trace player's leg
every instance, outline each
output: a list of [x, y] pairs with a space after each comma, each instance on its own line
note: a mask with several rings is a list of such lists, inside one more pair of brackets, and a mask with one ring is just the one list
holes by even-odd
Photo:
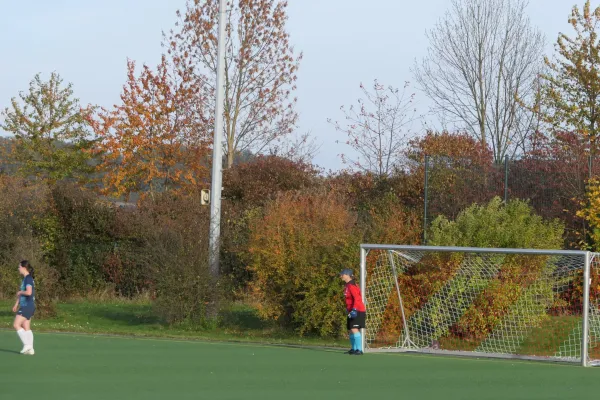
[[[21, 353], [26, 349], [26, 346], [27, 340], [25, 336], [25, 329], [23, 328], [24, 322], [25, 321], [27, 321], [25, 317], [24, 318], [21, 314], [17, 314], [14, 321], [13, 326], [17, 333], [24, 347]], [[19, 313], [21, 313], [21, 310], [19, 310]]]
[[366, 312], [358, 312], [358, 315], [353, 319], [352, 326], [352, 331], [351, 335], [354, 337], [353, 343], [354, 355], [363, 355], [362, 348], [362, 336], [360, 330], [366, 326]]
[[352, 344], [354, 352], [361, 351], [360, 331], [359, 329], [355, 328], [354, 327], [351, 331], [350, 335], [352, 338]]
[[347, 324], [348, 334], [350, 342], [351, 347], [349, 351], [345, 352], [348, 354], [353, 354], [355, 350], [354, 341], [354, 336], [352, 330], [353, 321], [352, 320], [349, 316], [347, 319]]
[[25, 331], [24, 335], [25, 339], [25, 345], [24, 349], [23, 354], [32, 355], [34, 354], [33, 343], [33, 333], [31, 329], [31, 319], [34, 312], [33, 308], [28, 308], [23, 314], [25, 321], [23, 321], [23, 328]]
[[26, 344], [27, 350], [23, 353], [33, 355], [34, 352], [33, 347], [33, 333], [31, 329], [31, 321], [30, 319], [26, 319], [23, 324], [23, 327], [25, 331]]

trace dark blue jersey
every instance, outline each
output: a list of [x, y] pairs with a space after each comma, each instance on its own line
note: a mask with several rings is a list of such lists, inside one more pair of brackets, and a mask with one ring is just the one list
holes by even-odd
[[30, 296], [21, 295], [19, 301], [20, 307], [29, 307], [34, 306], [35, 296], [35, 290], [34, 281], [31, 275], [27, 275], [22, 281], [20, 291], [26, 291], [27, 287], [31, 285], [32, 291]]

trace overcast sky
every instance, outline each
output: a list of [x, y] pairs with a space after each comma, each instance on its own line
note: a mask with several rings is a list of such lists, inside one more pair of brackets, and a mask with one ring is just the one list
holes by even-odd
[[[411, 66], [426, 53], [427, 43], [425, 32], [435, 24], [449, 6], [450, 0], [289, 0], [288, 28], [295, 48], [305, 54], [299, 73], [298, 92], [299, 132], [311, 131], [322, 147], [314, 162], [326, 169], [338, 169], [343, 166], [338, 154], [348, 152], [344, 145], [336, 144], [336, 140], [344, 140], [344, 136], [327, 123], [327, 118], [344, 119], [338, 107], [355, 103], [360, 94], [359, 83], [369, 84], [376, 78], [382, 83], [400, 87], [407, 81], [412, 81]], [[174, 27], [175, 10], [185, 8], [185, 0], [32, 0], [26, 1], [0, 0], [0, 109], [4, 109], [18, 92], [27, 89], [29, 82], [38, 71], [46, 77], [55, 70], [67, 81], [73, 83], [76, 96], [85, 104], [97, 104], [108, 107], [118, 102], [121, 89], [126, 77], [126, 59], [131, 58], [140, 63], [156, 64], [161, 54], [161, 32]], [[583, 6], [584, 0], [530, 0], [528, 13], [532, 21], [546, 36], [548, 53], [560, 32], [572, 32], [566, 20], [574, 3]], [[427, 113], [428, 100], [415, 89], [419, 113]], [[592, 6], [600, 5], [600, 0], [593, 0]]]

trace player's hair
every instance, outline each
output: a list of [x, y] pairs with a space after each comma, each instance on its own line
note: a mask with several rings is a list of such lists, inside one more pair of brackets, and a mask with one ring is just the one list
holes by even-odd
[[35, 280], [34, 273], [34, 269], [33, 267], [28, 260], [23, 260], [20, 262], [20, 266], [26, 269], [29, 273], [33, 280], [34, 278]]

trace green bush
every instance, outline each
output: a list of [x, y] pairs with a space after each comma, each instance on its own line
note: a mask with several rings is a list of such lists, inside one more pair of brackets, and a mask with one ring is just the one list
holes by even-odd
[[59, 183], [52, 188], [51, 195], [51, 210], [52, 214], [37, 223], [36, 230], [45, 243], [44, 247], [48, 262], [56, 268], [60, 286], [64, 296], [81, 296], [95, 290], [103, 289], [107, 284], [102, 272], [102, 268], [104, 261], [115, 245], [116, 239], [111, 234], [115, 224], [115, 210], [107, 205], [97, 201], [95, 194], [70, 183]]
[[35, 276], [37, 295], [38, 316], [52, 315], [55, 311], [55, 298], [57, 294], [56, 273], [46, 262], [44, 247], [33, 226], [33, 222], [45, 220], [49, 214], [48, 204], [47, 200], [49, 196], [47, 188], [44, 184], [32, 184], [22, 179], [9, 177], [0, 175], [0, 298], [13, 299], [18, 287], [20, 279], [16, 268], [20, 260], [26, 259], [30, 261], [35, 269]]
[[200, 327], [216, 322], [217, 311], [220, 305], [221, 283], [211, 276], [208, 263], [208, 255], [209, 209], [199, 206], [200, 200], [198, 193], [188, 196], [173, 197], [169, 195], [158, 196], [153, 200], [145, 200], [140, 206], [140, 213], [150, 229], [145, 229], [147, 237], [144, 246], [139, 253], [138, 268], [148, 273], [152, 282], [151, 287], [154, 293], [154, 308], [156, 315], [170, 324], [186, 324], [193, 327]]
[[131, 297], [138, 295], [149, 289], [151, 284], [147, 262], [147, 243], [154, 228], [153, 216], [135, 207], [120, 208], [111, 203], [98, 201], [95, 194], [71, 183], [60, 183], [52, 188], [52, 214], [37, 224], [40, 237], [44, 238], [45, 249], [49, 262], [56, 267], [63, 296], [84, 296], [91, 291], [109, 289], [117, 295]]
[[222, 275], [227, 279], [226, 284], [231, 295], [239, 298], [243, 297], [249, 283], [252, 279], [253, 275], [251, 271], [247, 267], [251, 260], [248, 249], [251, 233], [251, 222], [262, 215], [263, 208], [258, 206], [246, 208], [245, 204], [223, 204], [221, 235], [221, 254], [220, 258]]
[[505, 206], [500, 198], [496, 197], [485, 205], [473, 205], [459, 214], [455, 221], [449, 221], [445, 216], [440, 216], [433, 221], [429, 235], [429, 245], [446, 246], [506, 248], [560, 249], [563, 242], [564, 225], [558, 220], [544, 221], [541, 216], [536, 215], [528, 203], [521, 200], [511, 200]]

